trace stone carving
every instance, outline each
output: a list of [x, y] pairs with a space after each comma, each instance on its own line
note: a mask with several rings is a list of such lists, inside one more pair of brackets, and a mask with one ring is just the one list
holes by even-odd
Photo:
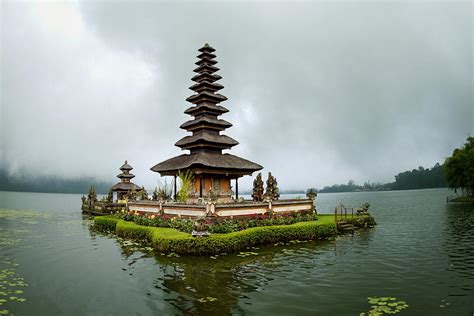
[[313, 200], [316, 198], [317, 194], [317, 190], [314, 188], [309, 188], [306, 192], [306, 196], [309, 198]]
[[210, 235], [209, 231], [209, 226], [205, 217], [200, 217], [193, 223], [193, 227], [192, 236], [197, 237], [206, 237]]
[[363, 203], [357, 211], [357, 214], [361, 215], [362, 214], [368, 214], [368, 210], [370, 206], [370, 204], [368, 203], [364, 203], [364, 205]]
[[254, 201], [263, 201], [263, 196], [264, 192], [262, 176], [261, 173], [259, 173], [253, 182], [253, 190], [252, 197]]

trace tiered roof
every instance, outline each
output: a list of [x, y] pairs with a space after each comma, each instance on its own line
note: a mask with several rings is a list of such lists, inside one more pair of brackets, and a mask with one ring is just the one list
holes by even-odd
[[122, 181], [112, 186], [111, 190], [114, 191], [130, 191], [134, 190], [138, 191], [143, 189], [142, 188], [135, 184], [130, 181], [130, 180], [136, 176], [129, 172], [134, 169], [133, 168], [132, 166], [128, 164], [127, 160], [126, 159], [124, 163], [120, 168], [121, 172], [117, 177]]
[[178, 170], [189, 169], [200, 169], [207, 172], [212, 171], [220, 171], [238, 175], [249, 174], [264, 167], [255, 163], [230, 154], [223, 154], [222, 150], [229, 149], [238, 144], [236, 140], [220, 133], [233, 125], [229, 122], [218, 117], [230, 110], [218, 104], [228, 99], [217, 91], [225, 88], [217, 82], [222, 77], [216, 74], [218, 70], [215, 51], [216, 50], [207, 44], [199, 50], [198, 60], [195, 64], [199, 66], [193, 70], [197, 73], [192, 79], [195, 83], [189, 88], [196, 93], [185, 99], [194, 105], [183, 112], [194, 117], [179, 127], [193, 134], [184, 137], [174, 144], [184, 150], [190, 150], [190, 153], [169, 159], [152, 167], [151, 170], [158, 172], [162, 175], [174, 175]]

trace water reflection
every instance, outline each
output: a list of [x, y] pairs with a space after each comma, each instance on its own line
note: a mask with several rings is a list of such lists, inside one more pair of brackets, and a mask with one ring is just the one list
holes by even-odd
[[[317, 266], [321, 266], [321, 271], [334, 264], [333, 259], [337, 250], [335, 241], [319, 241], [281, 244], [246, 249], [257, 254], [239, 258], [239, 254], [223, 254], [214, 259], [209, 257], [171, 256], [164, 254], [155, 254], [147, 247], [118, 238], [122, 254], [127, 260], [129, 266], [128, 271], [131, 276], [134, 270], [134, 266], [140, 259], [153, 257], [157, 266], [153, 280], [153, 288], [147, 290], [149, 296], [156, 296], [160, 293], [167, 293], [165, 300], [181, 313], [188, 315], [211, 315], [240, 314], [245, 313], [238, 302], [251, 303], [251, 293], [264, 291], [274, 279], [274, 274], [290, 276], [295, 273], [294, 269], [301, 270], [303, 274], [309, 274]], [[91, 229], [91, 234], [97, 234]]]
[[458, 273], [459, 277], [459, 284], [457, 281], [455, 287], [456, 291], [452, 294], [463, 295], [473, 295], [474, 289], [474, 245], [473, 241], [474, 233], [474, 203], [448, 203], [446, 207], [447, 215], [446, 237], [444, 245], [444, 251], [448, 254], [449, 262], [449, 266], [448, 271], [453, 271]]

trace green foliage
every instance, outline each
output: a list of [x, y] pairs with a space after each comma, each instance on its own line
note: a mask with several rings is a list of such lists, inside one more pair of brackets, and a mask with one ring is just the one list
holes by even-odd
[[474, 195], [474, 137], [468, 137], [465, 144], [460, 148], [456, 148], [453, 152], [452, 156], [447, 158], [444, 165], [444, 169], [447, 181], [450, 188], [456, 191], [459, 189], [462, 191], [463, 195], [472, 196]]
[[254, 201], [263, 201], [264, 187], [264, 186], [261, 173], [259, 173], [253, 182], [253, 186], [252, 197]]
[[447, 185], [445, 177], [443, 170], [443, 166], [437, 163], [431, 169], [429, 168], [425, 169], [424, 167], [420, 166], [418, 168], [411, 171], [407, 171], [400, 173], [395, 176], [395, 182], [390, 185], [391, 189], [398, 190], [414, 189], [433, 188], [446, 187]]
[[316, 214], [300, 214], [268, 215], [264, 214], [262, 215], [255, 215], [249, 218], [235, 219], [226, 219], [215, 223], [208, 229], [212, 233], [229, 233], [243, 230], [248, 228], [264, 226], [284, 225], [288, 225], [293, 224], [299, 222], [310, 221], [314, 221], [318, 219]]
[[165, 179], [165, 183], [162, 185], [157, 186], [154, 191], [152, 199], [156, 201], [160, 200], [165, 201], [170, 200], [171, 198], [172, 192], [172, 188], [170, 183], [169, 185]]
[[119, 220], [116, 218], [109, 216], [98, 216], [94, 218], [94, 224], [98, 227], [103, 231], [111, 232], [115, 232], [116, 228], [116, 226]]
[[177, 195], [178, 200], [181, 202], [186, 202], [187, 198], [188, 198], [189, 192], [192, 189], [194, 176], [191, 170], [187, 170], [187, 171], [183, 173], [183, 172], [179, 171], [178, 176], [180, 180], [180, 189]]
[[[255, 214], [249, 217], [243, 218], [218, 220], [216, 221], [205, 220], [205, 224], [209, 226], [209, 231], [212, 233], [229, 233], [238, 231], [253, 227], [279, 225], [287, 225], [305, 221], [313, 221], [318, 219], [317, 215], [313, 213], [308, 214], [287, 214], [279, 215], [275, 214], [271, 215], [264, 214], [260, 215]], [[189, 233], [192, 232], [195, 221], [191, 219], [172, 217], [168, 217], [152, 214], [141, 214], [130, 212], [121, 211], [114, 214], [113, 217], [127, 221], [133, 222], [139, 225], [145, 226], [164, 227], [174, 228], [181, 231]]]
[[446, 187], [447, 184], [443, 170], [443, 166], [437, 163], [431, 168], [426, 168], [420, 166], [416, 169], [399, 173], [395, 177], [395, 182], [383, 184], [378, 182], [374, 183], [366, 182], [362, 185], [358, 185], [352, 179], [346, 184], [336, 184], [331, 186], [327, 186], [318, 191], [321, 193], [340, 192], [369, 191], [396, 190], [423, 189], [424, 188], [437, 188]]
[[[103, 217], [95, 217], [94, 222], [96, 229], [108, 231], [112, 225], [112, 221], [116, 223], [116, 232], [118, 236], [139, 239], [146, 242], [150, 242], [155, 251], [167, 253], [204, 255], [236, 252], [256, 245], [265, 243], [286, 242], [293, 240], [309, 240], [326, 238], [337, 234], [336, 226], [333, 221], [332, 216], [322, 217], [322, 220], [307, 222], [302, 222], [291, 225], [255, 227], [240, 231], [227, 234], [214, 234], [209, 237], [199, 238], [192, 237], [190, 234], [182, 232], [172, 228], [164, 228], [141, 226], [131, 222], [128, 222], [109, 216]], [[103, 220], [107, 218], [111, 220]]]
[[400, 301], [394, 297], [378, 297], [368, 297], [367, 299], [369, 304], [371, 305], [371, 309], [367, 312], [360, 313], [360, 316], [381, 316], [387, 314], [396, 314], [409, 306], [405, 301]]

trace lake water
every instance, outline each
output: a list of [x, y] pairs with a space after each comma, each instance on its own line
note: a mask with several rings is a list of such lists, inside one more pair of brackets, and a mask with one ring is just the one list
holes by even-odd
[[442, 189], [405, 191], [322, 194], [318, 195], [317, 206], [319, 213], [329, 213], [339, 201], [348, 206], [358, 206], [364, 202], [371, 203], [370, 211], [379, 223], [376, 228], [331, 240], [279, 246], [271, 245], [252, 250], [258, 254], [242, 258], [234, 254], [213, 259], [206, 257], [170, 257], [152, 252], [116, 238], [95, 233], [90, 229], [91, 221], [83, 218], [80, 212], [80, 195], [0, 192], [0, 313], [19, 315], [154, 315], [196, 314], [219, 315], [229, 314], [267, 315], [358, 315], [371, 309], [367, 297], [392, 297], [409, 305], [397, 315], [474, 315], [474, 205], [444, 203], [449, 191]]

